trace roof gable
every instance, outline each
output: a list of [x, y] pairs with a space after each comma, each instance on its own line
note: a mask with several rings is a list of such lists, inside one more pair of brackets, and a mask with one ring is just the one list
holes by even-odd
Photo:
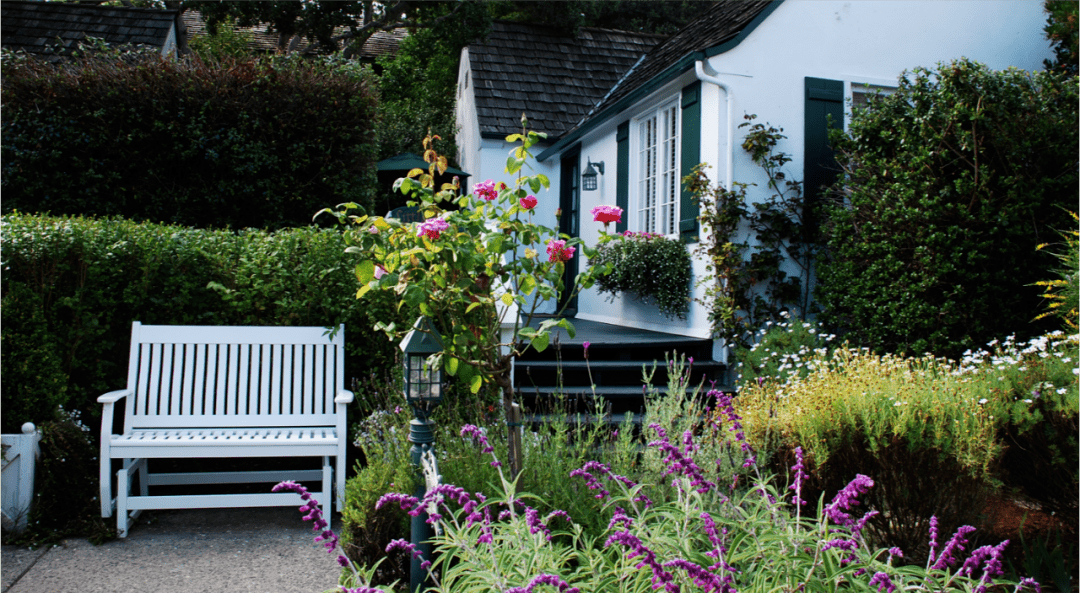
[[0, 30], [3, 48], [50, 56], [49, 61], [55, 61], [77, 47], [78, 43], [88, 37], [101, 38], [113, 45], [140, 45], [161, 48], [165, 46], [174, 27], [177, 11], [48, 2], [3, 1], [0, 5]]
[[770, 0], [716, 2], [701, 16], [665, 42], [653, 48], [639, 67], [635, 68], [597, 107], [597, 112], [617, 102], [672, 66], [688, 55], [698, 52], [709, 53], [710, 49], [716, 48], [734, 39], [770, 4]]
[[577, 124], [612, 87], [647, 51], [666, 38], [656, 35], [582, 27], [576, 37], [561, 35], [551, 28], [497, 20], [487, 38], [469, 45], [470, 87], [474, 93], [481, 136], [500, 138], [519, 131], [522, 112], [528, 117], [531, 129], [549, 134], [549, 138], [556, 139]]
[[595, 126], [620, 112], [634, 102], [693, 67], [694, 61], [717, 55], [734, 47], [780, 4], [781, 0], [730, 0], [714, 3], [697, 19], [666, 41], [656, 46], [630, 71], [556, 143], [537, 157], [542, 161], [561, 151]]

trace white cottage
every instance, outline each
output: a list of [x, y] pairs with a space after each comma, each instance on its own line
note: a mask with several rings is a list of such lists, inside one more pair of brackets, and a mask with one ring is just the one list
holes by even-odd
[[[587, 214], [596, 204], [620, 205], [626, 213], [620, 230], [659, 232], [694, 243], [701, 239], [696, 210], [678, 182], [700, 161], [710, 164], [709, 178], [730, 188], [733, 181], [759, 184], [748, 193], [750, 201], [764, 197], [765, 176], [740, 147], [743, 131], [738, 128], [745, 114], [757, 114], [759, 121], [782, 127], [787, 138], [777, 149], [794, 157], [785, 170], [811, 192], [831, 178], [825, 119], [842, 122], [851, 102], [867, 92], [892, 89], [902, 71], [966, 56], [998, 70], [1011, 66], [1037, 71], [1052, 53], [1042, 31], [1045, 20], [1041, 2], [1029, 0], [987, 2], [978, 0], [782, 1], [714, 2], [698, 19], [676, 35], [650, 48], [645, 41], [631, 49], [645, 55], [610, 64], [619, 74], [607, 89], [590, 91], [595, 100], [587, 109], [578, 104], [585, 95], [563, 92], [574, 84], [597, 84], [604, 62], [581, 63], [592, 56], [588, 47], [546, 54], [554, 40], [526, 35], [513, 37], [514, 51], [530, 55], [515, 67], [559, 70], [566, 76], [561, 88], [538, 77], [535, 84], [493, 75], [479, 56], [506, 55], [496, 34], [464, 51], [459, 78], [460, 162], [476, 181], [505, 179], [502, 170], [509, 147], [501, 139], [515, 130], [522, 111], [531, 117], [535, 129], [550, 132], [550, 142], [539, 152], [539, 166], [554, 182], [543, 215], [553, 218], [554, 205], [563, 204], [563, 229], [595, 245], [601, 226]], [[695, 303], [684, 321], [663, 318], [654, 307], [629, 298], [612, 301], [592, 289], [581, 294], [574, 312], [578, 319], [696, 338], [710, 338], [707, 310]], [[581, 191], [580, 173], [591, 162], [605, 164], [595, 191]], [[561, 117], [582, 113], [571, 126], [540, 117], [538, 106]], [[718, 361], [726, 358], [726, 349], [720, 343], [713, 349]], [[656, 172], [643, 167], [646, 159], [663, 165]], [[694, 262], [695, 278], [705, 273], [703, 261]], [[561, 108], [549, 102], [567, 100]]]

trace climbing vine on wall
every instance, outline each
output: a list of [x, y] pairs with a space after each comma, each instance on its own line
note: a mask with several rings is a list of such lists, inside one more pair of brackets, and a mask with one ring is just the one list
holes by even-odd
[[752, 184], [733, 182], [731, 189], [712, 184], [705, 173], [706, 165], [698, 165], [683, 181], [699, 204], [701, 223], [712, 231], [710, 239], [700, 242], [694, 253], [706, 261], [707, 273], [698, 283], [706, 287], [704, 297], [697, 300], [708, 308], [714, 336], [730, 343], [744, 345], [756, 329], [768, 321], [779, 321], [781, 312], [791, 310], [801, 317], [807, 313], [810, 305], [810, 281], [816, 249], [812, 236], [801, 182], [788, 178], [783, 169], [791, 160], [791, 156], [776, 150], [777, 143], [785, 137], [782, 128], [755, 122], [756, 115], [748, 114], [740, 128], [748, 128], [742, 147], [766, 174], [768, 195], [764, 200], [746, 205], [746, 191]]

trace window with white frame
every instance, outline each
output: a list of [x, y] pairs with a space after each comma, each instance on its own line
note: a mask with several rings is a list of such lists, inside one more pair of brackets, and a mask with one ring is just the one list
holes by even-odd
[[636, 119], [638, 156], [635, 174], [637, 185], [632, 223], [638, 231], [669, 235], [678, 233], [679, 216], [678, 211], [680, 186], [678, 164], [679, 134], [678, 117], [679, 112], [677, 100], [666, 104]]
[[846, 116], [846, 125], [850, 125], [851, 117], [851, 111], [855, 109], [865, 109], [879, 96], [888, 96], [896, 91], [896, 87], [879, 84], [852, 82], [850, 85], [850, 107], [847, 111]]

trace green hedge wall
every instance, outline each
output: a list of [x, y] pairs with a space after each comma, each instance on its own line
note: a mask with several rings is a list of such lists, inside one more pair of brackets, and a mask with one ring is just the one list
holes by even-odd
[[375, 99], [365, 70], [356, 64], [328, 58], [309, 60], [282, 56], [208, 62], [106, 52], [56, 66], [5, 51], [3, 63], [2, 182], [4, 213], [15, 211], [72, 215], [114, 216], [206, 228], [278, 228], [310, 224], [315, 211], [345, 202], [369, 204], [375, 191], [374, 162]]
[[[348, 377], [364, 377], [393, 363], [396, 345], [371, 329], [377, 321], [399, 319], [393, 303], [367, 299], [361, 304], [356, 300], [357, 280], [344, 252], [346, 246], [339, 230], [309, 227], [266, 232], [191, 229], [173, 225], [141, 224], [118, 218], [51, 217], [13, 213], [3, 217], [0, 250], [2, 263], [3, 359], [2, 407], [4, 433], [28, 420], [38, 422], [50, 417], [56, 404], [98, 415], [97, 395], [125, 385], [131, 322], [168, 324], [329, 326], [346, 324], [346, 372]], [[67, 388], [56, 394], [56, 386]]]

